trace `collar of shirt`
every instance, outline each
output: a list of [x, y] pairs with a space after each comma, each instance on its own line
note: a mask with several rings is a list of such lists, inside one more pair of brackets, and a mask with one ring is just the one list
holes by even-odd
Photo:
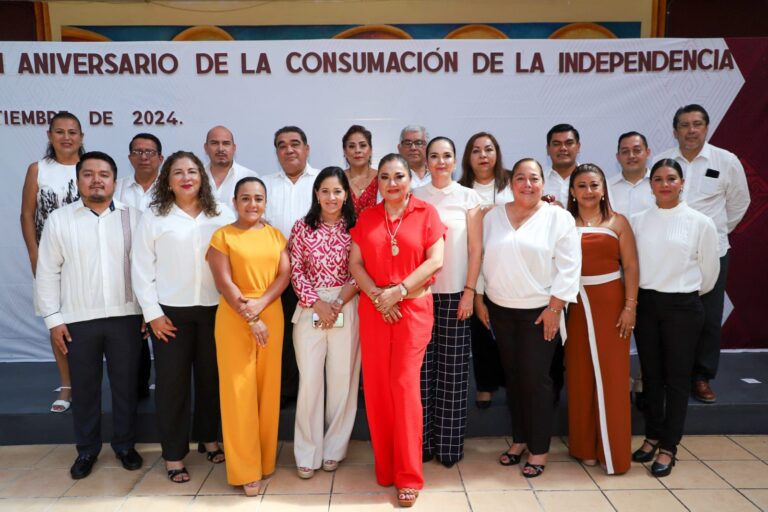
[[310, 177], [314, 178], [321, 172], [317, 169], [315, 169], [308, 164], [307, 164], [298, 179], [294, 182], [287, 176], [282, 168], [280, 170], [277, 174], [280, 178], [289, 183], [294, 185], [301, 181], [306, 177]]
[[637, 186], [641, 184], [646, 180], [650, 180], [650, 169], [646, 168], [646, 172], [642, 179], [638, 180], [638, 182], [634, 183], [631, 182], [625, 178], [623, 172], [620, 172], [608, 179], [608, 185], [614, 185], [623, 182], [628, 184], [632, 186]]
[[436, 194], [441, 193], [445, 195], [448, 195], [457, 189], [459, 185], [457, 181], [452, 181], [448, 186], [441, 188], [436, 188], [432, 182], [423, 186], [431, 193]]
[[120, 210], [127, 209], [127, 206], [119, 201], [114, 199], [111, 200], [109, 207], [100, 214], [97, 213], [89, 207], [85, 205], [82, 198], [74, 202], [76, 210], [84, 209], [89, 211], [98, 217], [104, 216], [116, 210]]
[[127, 180], [126, 185], [132, 188], [138, 187], [141, 193], [148, 193], [152, 191], [156, 184], [159, 175], [155, 177], [149, 188], [145, 191], [142, 185], [136, 181], [135, 173]]
[[679, 146], [674, 148], [673, 158], [677, 160], [680, 159], [690, 163], [700, 158], [704, 159], [708, 161], [711, 159], [711, 146], [709, 143], [705, 142], [704, 146], [703, 146], [701, 151], [696, 155], [693, 160], [689, 161], [687, 160], [680, 150]]

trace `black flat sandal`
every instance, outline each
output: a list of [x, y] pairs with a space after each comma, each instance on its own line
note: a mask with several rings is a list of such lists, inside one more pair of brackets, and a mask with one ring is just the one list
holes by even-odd
[[189, 477], [189, 473], [185, 467], [178, 469], [167, 469], [167, 473], [169, 480], [175, 483], [180, 484], [187, 483], [191, 480], [189, 478], [184, 481], [183, 477], [180, 481], [175, 478], [180, 475], [187, 475]]
[[[545, 465], [533, 464], [526, 462], [523, 469], [522, 474], [525, 478], [534, 478], [539, 476], [543, 473], [545, 469]], [[526, 471], [524, 470], [529, 468], [533, 468], [533, 472], [529, 473], [524, 472]]]
[[224, 451], [220, 448], [213, 451], [207, 451], [204, 443], [200, 442], [198, 444], [198, 453], [206, 453], [206, 457], [208, 461], [215, 464], [219, 464], [225, 462], [225, 457], [220, 460], [216, 461], [215, 458], [220, 455], [224, 456]]
[[[522, 456], [525, 451], [525, 449], [519, 454], [511, 454], [506, 451], [501, 454], [498, 461], [502, 466], [513, 466], [519, 464]], [[506, 462], [504, 459], [506, 456]]]

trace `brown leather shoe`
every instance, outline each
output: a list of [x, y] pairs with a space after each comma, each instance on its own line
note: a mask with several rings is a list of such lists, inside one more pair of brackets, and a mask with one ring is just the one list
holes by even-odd
[[708, 381], [702, 380], [698, 380], [693, 382], [693, 395], [695, 399], [701, 402], [706, 403], [712, 403], [716, 402], [716, 395], [710, 386]]

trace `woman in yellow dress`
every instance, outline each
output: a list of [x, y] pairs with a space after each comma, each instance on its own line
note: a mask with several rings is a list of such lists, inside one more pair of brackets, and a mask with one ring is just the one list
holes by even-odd
[[259, 178], [247, 177], [239, 181], [235, 188], [234, 204], [238, 214], [237, 221], [216, 231], [211, 239], [208, 259], [217, 287], [221, 294], [216, 320], [215, 333], [217, 344], [223, 436], [227, 449], [227, 480], [232, 485], [242, 485], [247, 496], [258, 496], [262, 478], [275, 470], [277, 447], [282, 346], [284, 325], [280, 295], [290, 282], [290, 265], [284, 236], [275, 228], [265, 223], [263, 216], [266, 206], [266, 187]]

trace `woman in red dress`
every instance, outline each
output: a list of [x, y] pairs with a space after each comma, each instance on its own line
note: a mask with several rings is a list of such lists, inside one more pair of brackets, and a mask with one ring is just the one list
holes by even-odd
[[360, 333], [366, 408], [374, 455], [377, 481], [382, 486], [396, 485], [399, 506], [408, 507], [413, 505], [424, 482], [422, 468], [422, 422], [420, 388], [420, 369], [433, 326], [433, 304], [430, 286], [436, 273], [442, 267], [445, 229], [435, 208], [410, 194], [411, 178], [407, 162], [398, 154], [388, 154], [380, 161], [378, 176], [379, 191], [383, 198], [382, 202], [363, 211], [355, 227], [350, 231], [353, 241], [350, 255], [349, 268], [361, 291], [359, 307]]
[[355, 212], [358, 216], [363, 210], [376, 204], [377, 198], [378, 186], [376, 178], [377, 170], [371, 166], [372, 150], [372, 133], [364, 127], [359, 125], [352, 125], [341, 139], [345, 158], [349, 166], [345, 171], [352, 190], [351, 196]]

